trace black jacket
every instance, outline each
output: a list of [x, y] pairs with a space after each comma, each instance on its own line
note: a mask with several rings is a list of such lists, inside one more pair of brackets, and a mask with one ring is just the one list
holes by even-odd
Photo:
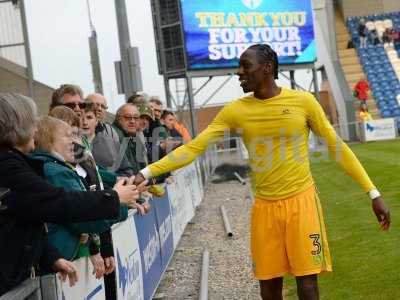
[[11, 193], [2, 202], [6, 209], [0, 211], [0, 296], [26, 279], [31, 275], [32, 266], [38, 272], [49, 269], [60, 256], [56, 249], [47, 242], [45, 222], [59, 223], [68, 222], [80, 222], [101, 219], [113, 219], [118, 217], [119, 211], [119, 201], [117, 193], [113, 190], [93, 192], [67, 192], [61, 188], [56, 188], [41, 177], [43, 170], [43, 162], [29, 157], [14, 149], [0, 148], [0, 186], [11, 189]]

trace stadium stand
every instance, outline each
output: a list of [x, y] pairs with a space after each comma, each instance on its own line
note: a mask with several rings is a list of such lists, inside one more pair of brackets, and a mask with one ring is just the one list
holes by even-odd
[[[400, 122], [400, 47], [399, 43], [395, 44], [387, 43], [383, 44], [382, 41], [383, 34], [387, 28], [400, 32], [400, 12], [389, 13], [359, 17], [351, 17], [347, 19], [347, 26], [358, 54], [361, 64], [370, 84], [372, 92], [382, 117], [387, 118], [392, 117], [396, 118], [399, 128]], [[369, 31], [376, 30], [381, 42], [375, 45], [369, 40], [366, 48], [360, 48], [358, 29], [359, 23], [362, 18], [366, 21], [366, 25]]]

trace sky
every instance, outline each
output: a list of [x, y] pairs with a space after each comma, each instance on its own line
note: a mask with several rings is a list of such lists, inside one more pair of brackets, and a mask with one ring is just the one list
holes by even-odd
[[[34, 74], [35, 79], [51, 87], [55, 88], [64, 83], [71, 83], [79, 85], [86, 95], [94, 91], [90, 59], [88, 39], [90, 35], [90, 26], [86, 0], [26, 0], [26, 11]], [[91, 15], [97, 34], [104, 93], [109, 103], [110, 111], [115, 112], [118, 107], [124, 103], [124, 95], [118, 95], [114, 67], [114, 62], [120, 60], [118, 36], [114, 0], [89, 0]], [[162, 76], [158, 72], [150, 0], [132, 0], [126, 1], [131, 43], [131, 45], [139, 48], [144, 93], [151, 95], [158, 95], [164, 102], [165, 96]], [[236, 76], [229, 80], [228, 84], [212, 97], [208, 104], [224, 103], [243, 95]], [[203, 90], [195, 96], [195, 105], [202, 105], [228, 77], [217, 77]], [[311, 74], [304, 71], [298, 71], [297, 78], [300, 85], [307, 88], [311, 79]], [[194, 79], [194, 89], [198, 88], [207, 78]], [[289, 86], [288, 80], [282, 79], [277, 82], [283, 86]]]

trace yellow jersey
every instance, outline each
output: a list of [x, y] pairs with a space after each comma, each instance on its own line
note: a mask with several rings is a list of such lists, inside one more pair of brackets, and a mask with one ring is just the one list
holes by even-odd
[[251, 170], [251, 182], [256, 197], [271, 200], [283, 199], [289, 197], [305, 190], [315, 183], [310, 172], [309, 151], [309, 134], [311, 130], [325, 142], [329, 151], [331, 158], [336, 159], [342, 168], [367, 192], [375, 188], [361, 164], [350, 149], [338, 136], [326, 117], [323, 110], [313, 95], [309, 93], [282, 88], [280, 94], [274, 97], [263, 100], [255, 98], [253, 94], [249, 94], [226, 105], [218, 114], [208, 127], [190, 142], [176, 149], [167, 156], [143, 169], [142, 173], [146, 178], [158, 176], [169, 171], [177, 169], [186, 165], [205, 152], [209, 144], [217, 141], [224, 136], [227, 130], [234, 131], [240, 134], [249, 153], [249, 162]]
[[373, 120], [371, 114], [367, 111], [360, 111], [359, 114], [359, 118], [360, 122], [365, 122]]

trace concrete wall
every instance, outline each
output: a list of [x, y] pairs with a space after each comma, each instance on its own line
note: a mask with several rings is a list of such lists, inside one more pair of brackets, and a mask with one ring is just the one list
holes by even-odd
[[[28, 96], [28, 86], [27, 79], [0, 67], [0, 92], [10, 92], [19, 93]], [[48, 109], [52, 93], [55, 90], [47, 86], [38, 82], [34, 82], [34, 99], [38, 107], [39, 113], [40, 115], [44, 115], [48, 113]]]
[[353, 16], [361, 16], [373, 14], [378, 14], [387, 12], [400, 11], [400, 0], [338, 0], [337, 2], [342, 13], [345, 18]]
[[398, 0], [382, 0], [382, 3], [384, 12], [387, 12], [400, 11], [400, 1]]

